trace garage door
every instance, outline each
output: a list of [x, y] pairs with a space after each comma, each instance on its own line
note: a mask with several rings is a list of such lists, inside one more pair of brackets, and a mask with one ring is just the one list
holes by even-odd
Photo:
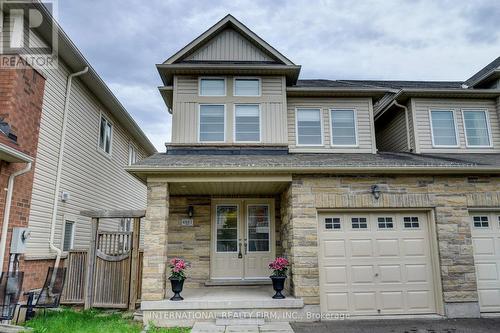
[[500, 312], [500, 216], [500, 212], [493, 212], [489, 213], [483, 212], [473, 212], [471, 215], [471, 228], [475, 262], [477, 283], [480, 307], [481, 312]]
[[320, 249], [319, 253], [320, 271], [320, 299], [322, 312], [329, 313], [347, 312], [353, 315], [422, 314], [436, 313], [436, 305], [431, 257], [431, 245], [429, 241], [429, 228], [426, 213], [421, 212], [409, 213], [385, 213], [343, 213], [321, 214], [319, 232]]

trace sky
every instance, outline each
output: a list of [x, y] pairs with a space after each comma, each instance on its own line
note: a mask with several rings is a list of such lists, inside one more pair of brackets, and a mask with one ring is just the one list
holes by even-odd
[[155, 64], [161, 63], [229, 13], [235, 17], [295, 63], [302, 66], [300, 79], [345, 79], [444, 80], [465, 80], [500, 55], [500, 0], [494, 0], [320, 0], [248, 0], [191, 0], [187, 1], [157, 0], [58, 0], [58, 19], [63, 28], [144, 131], [159, 151], [163, 151], [171, 136], [171, 118], [157, 88], [161, 83]]

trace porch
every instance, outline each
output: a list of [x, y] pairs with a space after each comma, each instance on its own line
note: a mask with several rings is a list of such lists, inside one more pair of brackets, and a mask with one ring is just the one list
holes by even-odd
[[169, 301], [172, 293], [168, 291], [166, 299], [155, 301], [141, 301], [141, 312], [145, 323], [153, 322], [157, 325], [168, 327], [181, 326], [191, 326], [196, 322], [213, 322], [223, 325], [233, 322], [250, 322], [256, 324], [261, 324], [272, 321], [307, 321], [307, 315], [303, 300], [292, 296], [285, 292], [286, 299], [275, 299], [271, 297], [274, 293], [271, 286], [233, 286], [229, 287], [186, 288], [182, 293], [184, 301]]

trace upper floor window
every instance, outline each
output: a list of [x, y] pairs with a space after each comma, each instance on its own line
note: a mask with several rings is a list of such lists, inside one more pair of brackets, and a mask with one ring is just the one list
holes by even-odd
[[100, 125], [99, 144], [99, 148], [103, 150], [105, 152], [109, 154], [111, 153], [112, 128], [112, 124], [103, 116], [101, 116]]
[[128, 165], [131, 165], [137, 162], [138, 158], [137, 157], [137, 151], [135, 147], [131, 144], [129, 144], [129, 152], [128, 161]]
[[466, 139], [467, 146], [472, 147], [491, 147], [490, 135], [490, 131], [488, 121], [487, 114], [485, 110], [463, 110], [463, 117]]
[[300, 145], [322, 145], [322, 140], [323, 136], [322, 132], [321, 111], [320, 109], [308, 108], [301, 108], [296, 110], [296, 122], [297, 144]]
[[260, 114], [259, 105], [251, 104], [241, 104], [235, 106], [235, 126], [234, 124], [235, 141], [240, 142], [260, 142]]
[[200, 105], [199, 114], [199, 142], [225, 142], [225, 105]]
[[261, 91], [261, 83], [260, 79], [250, 78], [238, 78], [234, 79], [234, 96], [260, 96], [261, 94], [260, 89]]
[[199, 92], [200, 96], [225, 96], [226, 94], [226, 82], [224, 78], [201, 78], [199, 82], [200, 87], [199, 88]]
[[454, 111], [450, 110], [431, 110], [430, 112], [432, 135], [432, 140], [433, 146], [440, 147], [457, 147], [458, 145], [457, 133], [455, 119], [454, 115]]
[[337, 146], [353, 146], [357, 145], [356, 120], [355, 110], [331, 110], [331, 137], [332, 145]]

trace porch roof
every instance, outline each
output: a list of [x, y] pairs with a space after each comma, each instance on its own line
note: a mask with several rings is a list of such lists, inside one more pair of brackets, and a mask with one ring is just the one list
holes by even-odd
[[493, 153], [489, 154], [458, 154], [425, 154], [382, 152], [377, 154], [345, 153], [326, 154], [322, 153], [302, 153], [267, 155], [262, 154], [212, 155], [199, 153], [183, 155], [173, 155], [165, 153], [157, 153], [125, 169], [144, 181], [149, 175], [159, 175], [187, 173], [206, 174], [220, 174], [221, 177], [244, 173], [264, 174], [303, 173], [434, 173], [500, 173], [500, 154]]

